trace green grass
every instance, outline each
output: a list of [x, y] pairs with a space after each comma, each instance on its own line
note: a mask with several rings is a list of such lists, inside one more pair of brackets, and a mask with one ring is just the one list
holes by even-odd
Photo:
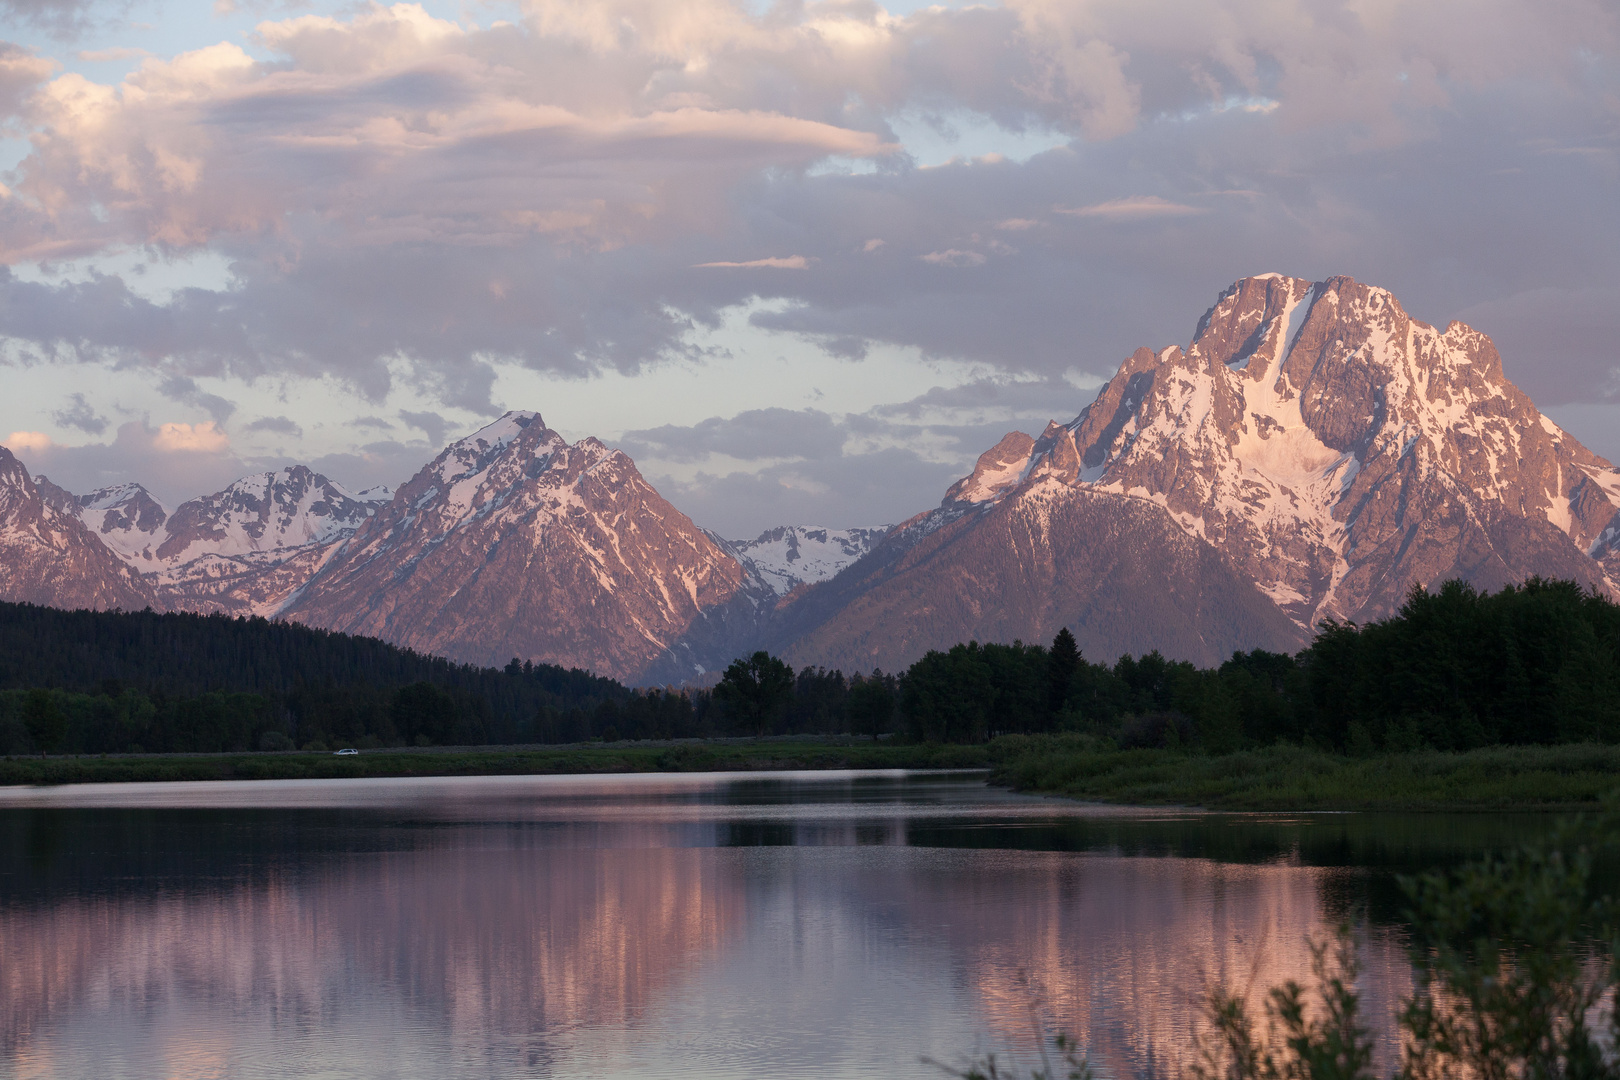
[[994, 781], [1022, 791], [1056, 794], [1080, 799], [1137, 805], [1184, 805], [1226, 810], [1563, 810], [1593, 807], [1620, 786], [1620, 747], [1590, 744], [1538, 747], [1496, 747], [1456, 753], [1425, 751], [1356, 757], [1286, 746], [1218, 755], [1170, 750], [1107, 750], [1080, 736], [1005, 738], [994, 744]]
[[1586, 744], [1546, 747], [1496, 747], [1460, 753], [1418, 752], [1355, 757], [1284, 746], [1220, 755], [1170, 750], [1109, 750], [1082, 736], [1008, 736], [982, 746], [903, 745], [799, 739], [472, 749], [372, 750], [341, 758], [328, 753], [261, 753], [0, 759], [0, 785], [114, 782], [478, 775], [586, 774], [860, 768], [993, 768], [992, 780], [1020, 791], [1131, 805], [1183, 805], [1225, 810], [1562, 810], [1594, 806], [1620, 786], [1620, 747]]
[[95, 757], [15, 757], [0, 759], [0, 785], [201, 780], [237, 780], [468, 775], [589, 774], [605, 773], [864, 768], [983, 768], [991, 763], [987, 747], [922, 745], [842, 744], [819, 740], [765, 742], [686, 743], [645, 747], [638, 744], [441, 750], [372, 750], [341, 758], [330, 753], [249, 753], [210, 755], [158, 755]]

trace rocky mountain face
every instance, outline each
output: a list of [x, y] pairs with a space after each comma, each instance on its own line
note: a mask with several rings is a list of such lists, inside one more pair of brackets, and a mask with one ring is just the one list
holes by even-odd
[[641, 684], [703, 679], [754, 648], [771, 648], [796, 663], [897, 671], [928, 650], [970, 639], [1046, 641], [1067, 625], [1094, 659], [1152, 650], [1212, 665], [1239, 648], [1298, 649], [1322, 618], [1368, 620], [1392, 613], [1411, 585], [1461, 577], [1487, 589], [1534, 574], [1572, 578], [1620, 596], [1620, 473], [1550, 422], [1506, 377], [1487, 337], [1458, 323], [1441, 330], [1410, 318], [1390, 293], [1340, 277], [1316, 283], [1265, 274], [1234, 283], [1199, 322], [1188, 346], [1136, 351], [1074, 420], [1004, 437], [930, 510], [892, 528], [779, 527], [749, 541], [728, 541], [700, 529], [648, 486], [628, 457], [591, 438], [570, 444], [533, 413], [512, 413], [445, 450], [400, 490], [353, 493], [302, 466], [252, 476], [169, 512], [136, 483], [73, 496], [0, 451], [0, 596], [68, 607], [153, 607], [288, 617], [486, 665], [518, 658], [576, 665]]
[[539, 659], [622, 678], [636, 678], [708, 613], [724, 609], [746, 591], [749, 575], [740, 563], [647, 485], [629, 458], [591, 437], [570, 445], [533, 413], [514, 412], [442, 452], [357, 531], [279, 612], [288, 618], [341, 631], [379, 636], [399, 644], [473, 663], [502, 665], [512, 657]]
[[[1074, 455], [1052, 454], [1028, 436], [1015, 433], [981, 456], [973, 474], [951, 488], [940, 508], [901, 524], [866, 557], [827, 584], [807, 591], [797, 603], [780, 612], [771, 630], [776, 647], [795, 664], [816, 663], [849, 670], [902, 670], [925, 652], [968, 640], [1045, 642], [1068, 625], [1086, 655], [1102, 658], [1150, 652], [1216, 665], [1236, 651], [1262, 647], [1294, 651], [1309, 637], [1208, 542], [1184, 530], [1164, 508], [1147, 499], [1114, 497], [1077, 484], [1078, 462]], [[1041, 454], [1040, 467], [1028, 471], [1010, 466]]]
[[67, 608], [140, 610], [156, 602], [152, 586], [132, 570], [78, 518], [76, 501], [71, 495], [47, 481], [36, 482], [9, 450], [0, 446], [0, 595], [7, 600]]
[[1044, 640], [1068, 624], [1094, 656], [1110, 657], [1152, 645], [1173, 656], [1214, 663], [1237, 648], [1295, 649], [1322, 618], [1369, 620], [1393, 613], [1411, 585], [1460, 577], [1488, 589], [1535, 574], [1572, 578], [1616, 593], [1620, 573], [1620, 472], [1562, 431], [1505, 378], [1496, 349], [1483, 334], [1455, 322], [1443, 331], [1410, 318], [1390, 293], [1340, 277], [1317, 283], [1265, 274], [1235, 283], [1205, 315], [1187, 349], [1137, 350], [1073, 422], [1050, 424], [1039, 439], [1011, 433], [948, 491], [940, 507], [900, 526], [872, 553], [786, 615], [775, 639], [791, 658], [895, 664], [966, 638]]
[[244, 477], [220, 492], [188, 501], [169, 514], [139, 483], [125, 483], [76, 497], [67, 494], [67, 504], [104, 544], [145, 577], [161, 606], [169, 609], [271, 615], [326, 562], [334, 545], [350, 536], [391, 494], [383, 488], [358, 496], [302, 465]]
[[1606, 586], [1602, 569], [1590, 556], [1620, 502], [1620, 473], [1557, 427], [1504, 377], [1499, 356], [1488, 337], [1457, 322], [1441, 330], [1410, 318], [1391, 294], [1341, 277], [1316, 283], [1271, 275], [1239, 281], [1201, 320], [1189, 349], [1135, 353], [1078, 419], [1046, 436], [1055, 444], [1072, 438], [1084, 482], [1097, 489], [1150, 498], [1168, 509], [1183, 527], [1215, 544], [1302, 626], [1330, 617], [1363, 620], [1391, 613], [1413, 581], [1431, 583], [1457, 576], [1491, 588], [1538, 572]]

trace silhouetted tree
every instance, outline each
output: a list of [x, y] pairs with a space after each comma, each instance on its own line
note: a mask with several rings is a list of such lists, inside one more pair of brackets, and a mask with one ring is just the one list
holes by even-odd
[[747, 658], [739, 658], [730, 664], [714, 691], [715, 698], [722, 703], [741, 728], [756, 735], [767, 734], [773, 722], [792, 698], [795, 682], [793, 669], [781, 660], [762, 650]]
[[896, 697], [891, 679], [875, 668], [869, 677], [856, 676], [848, 689], [846, 706], [852, 734], [869, 734], [875, 740], [890, 727], [895, 709]]
[[1048, 711], [1054, 719], [1062, 711], [1072, 685], [1074, 674], [1083, 659], [1073, 634], [1067, 627], [1062, 627], [1054, 638], [1047, 659], [1047, 699]]

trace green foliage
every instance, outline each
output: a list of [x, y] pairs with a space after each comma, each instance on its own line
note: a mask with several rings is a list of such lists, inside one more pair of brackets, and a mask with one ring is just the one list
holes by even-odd
[[1047, 659], [1047, 708], [1054, 718], [1063, 712], [1076, 671], [1081, 664], [1082, 656], [1073, 634], [1067, 627], [1062, 627], [1054, 638]]
[[1016, 642], [1011, 645], [968, 643], [943, 652], [931, 651], [913, 665], [901, 679], [900, 696], [911, 737], [916, 740], [975, 743], [1003, 733], [1049, 730], [1053, 719], [1048, 700], [1048, 659], [1045, 649]]
[[27, 692], [23, 707], [23, 723], [34, 745], [42, 755], [59, 747], [66, 735], [67, 719], [48, 691], [36, 688]]
[[1486, 595], [1459, 581], [1448, 582], [1432, 594], [1415, 587], [1397, 616], [1362, 628], [1326, 622], [1312, 647], [1301, 656], [1308, 696], [1298, 703], [1306, 727], [1328, 744], [1344, 745], [1352, 721], [1364, 724], [1367, 737], [1376, 745], [1427, 744], [1439, 749], [1465, 749], [1481, 745], [1620, 740], [1620, 605], [1570, 582], [1535, 579]]
[[195, 756], [176, 754], [135, 757], [24, 757], [0, 759], [0, 785], [112, 782], [284, 779], [462, 775], [466, 776], [858, 768], [970, 769], [986, 767], [990, 759], [985, 747], [855, 743], [834, 740], [762, 741], [752, 739], [726, 742], [690, 741], [673, 745], [591, 744], [533, 749], [377, 749], [339, 758], [328, 752], [266, 754], [250, 753]]
[[1009, 732], [1080, 731], [1113, 740], [1119, 747], [1198, 747], [1217, 754], [1285, 742], [1370, 756], [1382, 751], [1463, 750], [1485, 746], [1620, 741], [1620, 605], [1573, 583], [1533, 579], [1490, 595], [1454, 580], [1432, 594], [1415, 588], [1395, 617], [1362, 627], [1325, 621], [1311, 646], [1295, 656], [1258, 650], [1236, 653], [1216, 670], [1202, 670], [1155, 653], [1120, 657], [1111, 665], [1084, 661], [1067, 630], [1060, 631], [1050, 648], [969, 643], [927, 656], [904, 675], [903, 702], [913, 737], [971, 741]]
[[890, 731], [897, 702], [894, 679], [876, 671], [869, 677], [856, 676], [849, 685], [846, 706], [851, 733], [869, 735], [876, 740], [880, 734]]
[[773, 722], [792, 699], [795, 687], [793, 668], [765, 651], [759, 651], [746, 658], [740, 658], [732, 662], [715, 688], [714, 695], [743, 730], [758, 735], [768, 734]]
[[1283, 744], [1218, 755], [1191, 749], [1118, 748], [1112, 740], [1073, 734], [998, 740], [990, 746], [999, 762], [992, 780], [1025, 791], [1059, 794], [1081, 799], [1141, 805], [1191, 805], [1230, 810], [1546, 809], [1595, 806], [1620, 786], [1620, 747], [1582, 743], [1547, 747], [1488, 747], [1464, 752], [1414, 751], [1357, 756]]
[[1609, 1016], [1610, 1031], [1602, 1038], [1590, 1026], [1590, 1014], [1620, 983], [1620, 949], [1611, 902], [1591, 898], [1592, 862], [1586, 849], [1550, 846], [1525, 848], [1476, 862], [1453, 874], [1432, 874], [1403, 882], [1411, 898], [1417, 989], [1402, 1011], [1401, 1024], [1410, 1037], [1403, 1076], [1412, 1080], [1441, 1080], [1467, 1074], [1483, 1078], [1620, 1077], [1620, 1062], [1614, 1055], [1615, 1017]]
[[[1224, 985], [1211, 988], [1205, 1007], [1211, 1034], [1202, 1040], [1190, 1076], [1195, 1080], [1371, 1080], [1374, 1041], [1360, 1019], [1359, 998], [1354, 986], [1360, 968], [1349, 926], [1342, 926], [1333, 942], [1310, 942], [1316, 987], [1312, 996], [1294, 979], [1270, 990], [1265, 1003], [1267, 1030], [1263, 1037], [1248, 1014], [1245, 999]], [[1316, 1008], [1310, 1007], [1309, 996], [1316, 998]]]

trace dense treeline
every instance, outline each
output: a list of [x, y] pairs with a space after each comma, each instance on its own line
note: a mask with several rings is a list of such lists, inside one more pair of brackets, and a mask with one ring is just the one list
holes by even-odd
[[549, 732], [590, 728], [590, 718], [605, 707], [635, 717], [662, 704], [587, 671], [515, 662], [503, 670], [461, 665], [370, 639], [266, 620], [178, 613], [69, 611], [0, 602], [0, 753], [49, 751], [71, 753], [213, 751], [354, 745], [511, 743], [544, 740]]
[[1489, 595], [1456, 580], [1431, 593], [1415, 587], [1396, 616], [1364, 626], [1325, 622], [1312, 645], [1295, 656], [1258, 651], [1238, 654], [1213, 671], [1166, 660], [1157, 653], [1095, 665], [1079, 657], [1066, 630], [1051, 647], [970, 643], [924, 657], [902, 680], [902, 705], [909, 731], [915, 737], [969, 742], [1011, 732], [1081, 731], [1123, 747], [1197, 745], [1217, 752], [1281, 742], [1355, 752], [1414, 749], [1463, 750], [1485, 746], [1589, 741], [1620, 742], [1620, 606], [1571, 582], [1533, 579]]
[[1096, 664], [1080, 655], [1067, 629], [1049, 646], [971, 642], [928, 654], [901, 675], [793, 668], [764, 652], [734, 662], [715, 690], [632, 690], [588, 672], [514, 662], [502, 670], [461, 666], [375, 641], [258, 619], [143, 613], [68, 612], [0, 603], [0, 752], [219, 751], [333, 746], [452, 745], [788, 734], [888, 735], [920, 742], [978, 743], [1002, 734], [1065, 731], [1087, 733], [1115, 746], [1201, 747], [1215, 752], [1280, 743], [1352, 752], [1586, 741], [1620, 742], [1620, 606], [1571, 582], [1534, 580], [1487, 595], [1454, 581], [1432, 594], [1415, 588], [1396, 617], [1366, 625], [1324, 623], [1312, 645], [1295, 656], [1259, 651], [1237, 654], [1215, 670], [1167, 660], [1156, 653]]

